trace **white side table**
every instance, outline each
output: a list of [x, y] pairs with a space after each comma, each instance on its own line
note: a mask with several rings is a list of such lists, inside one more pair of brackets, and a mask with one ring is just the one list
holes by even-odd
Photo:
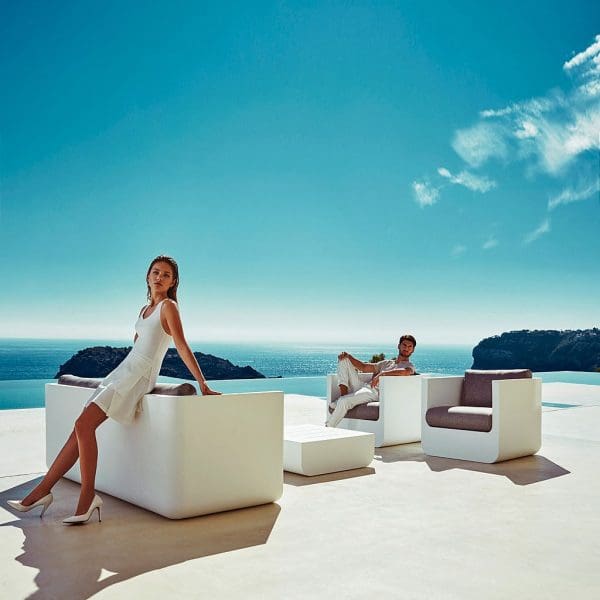
[[284, 470], [310, 476], [365, 467], [372, 462], [374, 455], [374, 446], [375, 438], [374, 434], [307, 424], [287, 427], [284, 431]]

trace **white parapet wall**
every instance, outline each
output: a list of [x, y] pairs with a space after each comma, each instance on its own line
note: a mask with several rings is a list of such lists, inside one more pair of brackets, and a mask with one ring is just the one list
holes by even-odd
[[[274, 391], [210, 396], [177, 396], [145, 395], [142, 401], [142, 411], [132, 425], [125, 426], [108, 419], [97, 431], [99, 451], [96, 489], [173, 519], [190, 517], [273, 502], [281, 497], [283, 490], [283, 392]], [[94, 389], [54, 384], [46, 384], [46, 461], [50, 465], [73, 429], [74, 422]], [[77, 463], [65, 476], [80, 483], [79, 467]]]

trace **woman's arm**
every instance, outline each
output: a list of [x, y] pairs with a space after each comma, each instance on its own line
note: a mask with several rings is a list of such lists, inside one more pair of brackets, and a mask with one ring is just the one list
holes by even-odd
[[220, 393], [210, 389], [194, 355], [189, 346], [185, 338], [177, 304], [171, 300], [165, 300], [161, 314], [161, 321], [164, 328], [172, 337], [179, 355], [200, 386], [201, 393], [204, 395], [215, 395]]

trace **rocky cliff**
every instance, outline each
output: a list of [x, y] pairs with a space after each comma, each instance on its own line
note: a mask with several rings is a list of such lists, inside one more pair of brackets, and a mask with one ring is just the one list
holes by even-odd
[[[87, 348], [78, 352], [62, 365], [55, 377], [56, 378], [64, 374], [70, 374], [85, 377], [104, 377], [122, 361], [131, 349], [131, 347], [124, 347], [118, 348], [107, 346], [99, 346]], [[234, 365], [228, 360], [209, 354], [193, 352], [207, 380], [228, 379], [245, 379], [264, 378], [264, 375], [249, 366], [242, 367]], [[176, 349], [168, 349], [159, 375], [185, 379], [193, 379], [192, 375], [178, 355]]]
[[500, 335], [484, 339], [473, 349], [473, 369], [499, 369], [528, 368], [534, 371], [595, 371], [600, 370], [600, 329], [595, 328], [584, 330], [567, 330], [563, 331], [549, 330], [527, 330], [507, 332]]

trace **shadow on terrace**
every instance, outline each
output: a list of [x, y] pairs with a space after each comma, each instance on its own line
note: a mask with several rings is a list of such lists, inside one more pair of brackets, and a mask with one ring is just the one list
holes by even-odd
[[423, 454], [420, 444], [405, 444], [405, 445], [380, 448], [375, 450], [375, 459], [385, 463], [408, 461], [426, 463], [430, 470], [434, 472], [441, 472], [454, 469], [504, 476], [511, 480], [516, 485], [528, 485], [570, 474], [570, 472], [552, 461], [538, 454], [491, 464], [429, 456]]
[[[86, 599], [111, 586], [142, 574], [198, 558], [265, 544], [269, 538], [280, 511], [280, 506], [273, 503], [255, 507], [182, 520], [170, 520], [104, 494], [103, 520], [101, 525], [94, 523], [84, 526], [66, 527], [61, 521], [63, 517], [71, 514], [79, 493], [79, 486], [63, 480], [54, 488], [55, 499], [43, 519], [38, 519], [38, 509], [0, 527], [19, 528], [24, 533], [23, 553], [17, 557], [17, 562], [40, 571], [34, 579], [38, 589], [27, 598], [57, 598]], [[24, 497], [37, 483], [37, 479], [0, 493], [0, 502], [4, 505], [7, 499]], [[196, 581], [197, 590], [202, 590], [202, 581]]]

